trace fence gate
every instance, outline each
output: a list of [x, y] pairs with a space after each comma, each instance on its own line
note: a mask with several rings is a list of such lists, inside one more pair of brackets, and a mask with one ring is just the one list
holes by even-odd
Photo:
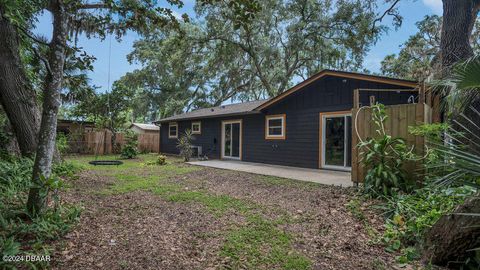
[[[385, 106], [385, 111], [388, 117], [385, 124], [385, 129], [387, 134], [393, 137], [399, 137], [404, 139], [410, 147], [414, 147], [416, 154], [421, 156], [425, 155], [424, 138], [420, 136], [414, 136], [407, 131], [409, 127], [432, 122], [432, 108], [428, 105], [424, 103], [424, 95], [423, 91], [419, 91], [419, 96], [418, 103]], [[363, 181], [366, 174], [366, 171], [361, 161], [362, 157], [360, 149], [356, 147], [360, 141], [379, 136], [376, 131], [377, 127], [372, 120], [372, 109], [369, 107], [359, 107], [358, 102], [358, 88], [354, 95], [354, 107], [352, 110], [352, 168], [351, 173], [352, 181], [358, 183]], [[420, 180], [415, 176], [421, 174], [421, 166], [419, 162], [407, 162], [405, 169], [413, 179]]]

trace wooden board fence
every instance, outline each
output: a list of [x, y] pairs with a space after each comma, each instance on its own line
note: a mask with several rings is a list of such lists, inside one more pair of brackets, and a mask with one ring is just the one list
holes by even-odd
[[[70, 141], [70, 149], [75, 150], [71, 153], [90, 154], [95, 154], [102, 155], [118, 153], [123, 145], [125, 144], [125, 135], [122, 133], [116, 133], [114, 142], [112, 146], [112, 138], [113, 134], [109, 131], [95, 131], [91, 132], [85, 132], [83, 135], [83, 140], [78, 140], [78, 139]], [[159, 152], [159, 134], [138, 134], [138, 148], [141, 153]]]
[[[432, 122], [432, 111], [431, 107], [423, 103], [416, 103], [414, 104], [406, 104], [386, 106], [385, 109], [388, 118], [385, 124], [386, 133], [394, 137], [400, 137], [406, 140], [407, 144], [414, 149], [417, 155], [423, 156], [425, 150], [424, 143], [424, 138], [420, 136], [414, 136], [408, 132], [408, 127]], [[361, 152], [356, 146], [362, 140], [377, 137], [376, 126], [372, 119], [372, 109], [369, 107], [357, 107], [352, 110], [352, 167], [351, 176], [353, 182], [363, 182], [366, 171], [361, 161], [362, 157]], [[419, 163], [411, 163], [406, 164], [406, 169], [412, 178], [419, 174], [421, 169]]]

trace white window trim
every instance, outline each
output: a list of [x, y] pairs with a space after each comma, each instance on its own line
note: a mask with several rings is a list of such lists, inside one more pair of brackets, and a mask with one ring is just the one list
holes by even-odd
[[[172, 123], [169, 123], [168, 136], [169, 139], [174, 139], [178, 138], [178, 123], [174, 122], [170, 122]], [[172, 126], [175, 126], [176, 130], [176, 135], [174, 136], [171, 135], [170, 131]]]
[[[191, 123], [191, 128], [192, 134], [201, 134], [201, 123], [200, 121], [196, 121]], [[194, 125], [197, 125], [197, 123], [199, 127], [198, 131], [194, 131]]]
[[[284, 114], [280, 114], [278, 115], [267, 115], [265, 118], [265, 139], [275, 139], [284, 140], [286, 137], [286, 115]], [[281, 134], [270, 134], [270, 128], [269, 124], [270, 120], [277, 120], [280, 119], [281, 121], [281, 127], [280, 125], [281, 130]]]

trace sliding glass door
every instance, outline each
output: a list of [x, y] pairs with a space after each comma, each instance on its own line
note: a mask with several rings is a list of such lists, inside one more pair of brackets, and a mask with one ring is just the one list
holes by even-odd
[[350, 113], [321, 113], [322, 132], [321, 151], [322, 168], [328, 168], [342, 170], [351, 170], [351, 134], [352, 118]]
[[222, 158], [241, 159], [241, 120], [237, 120], [233, 121], [226, 121], [222, 122]]

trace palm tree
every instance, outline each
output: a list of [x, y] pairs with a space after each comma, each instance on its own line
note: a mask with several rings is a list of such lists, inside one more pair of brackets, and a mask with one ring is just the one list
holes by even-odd
[[435, 83], [435, 88], [446, 96], [445, 104], [449, 110], [451, 112], [455, 114], [462, 112], [480, 100], [480, 54], [456, 65], [455, 65], [450, 76], [445, 79]]
[[440, 176], [436, 181], [437, 186], [457, 186], [468, 185], [477, 189], [476, 195], [468, 199], [452, 213], [455, 218], [450, 215], [443, 216], [434, 224], [425, 237], [426, 247], [425, 257], [435, 264], [445, 264], [451, 261], [464, 261], [467, 269], [468, 260], [475, 263], [475, 251], [479, 249], [480, 229], [479, 225], [480, 213], [480, 155], [480, 113], [478, 109], [480, 94], [480, 57], [476, 56], [455, 66], [450, 76], [444, 80], [437, 83], [436, 87], [441, 90], [446, 98], [445, 103], [448, 114], [449, 126], [444, 133], [444, 140], [438, 139], [427, 140], [433, 151], [437, 153], [439, 158], [435, 159], [429, 166], [437, 172], [440, 168]]
[[429, 166], [436, 168], [443, 168], [444, 174], [438, 179], [437, 183], [443, 185], [471, 185], [480, 189], [480, 113], [478, 108], [480, 104], [480, 56], [476, 56], [464, 62], [459, 63], [453, 68], [450, 76], [434, 84], [435, 89], [442, 92], [446, 96], [444, 104], [448, 113], [450, 127], [445, 131], [445, 141], [429, 140], [431, 148], [442, 157]]

